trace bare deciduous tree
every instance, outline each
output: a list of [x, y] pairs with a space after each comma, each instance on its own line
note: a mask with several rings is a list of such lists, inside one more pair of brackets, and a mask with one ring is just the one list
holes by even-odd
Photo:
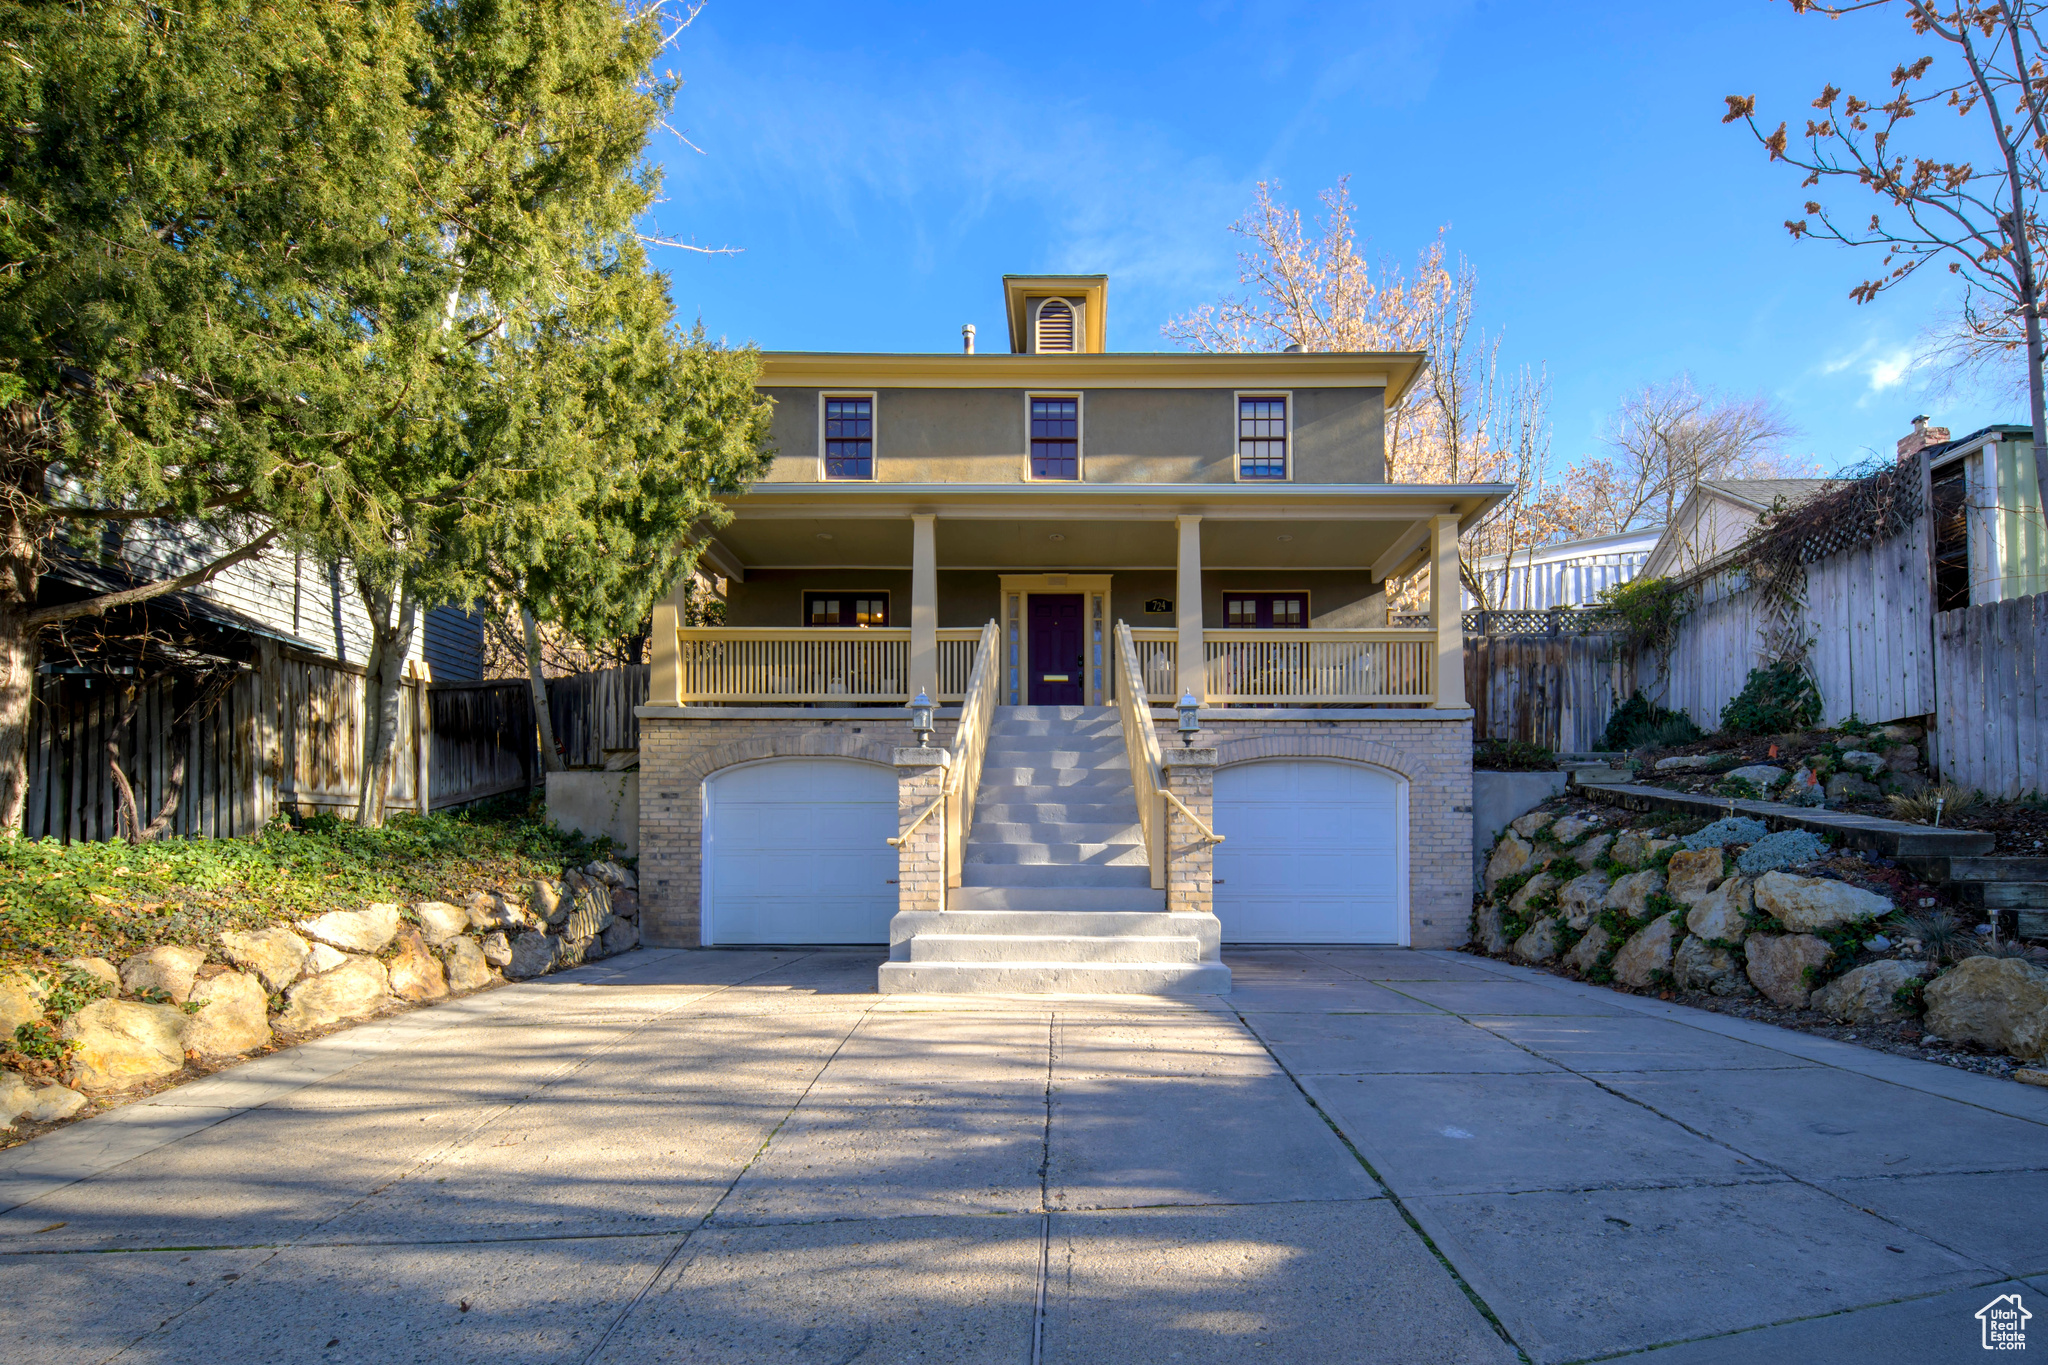
[[[1967, 288], [1954, 339], [1965, 363], [2004, 351], [2024, 358], [2036, 451], [2048, 450], [2048, 396], [2044, 396], [2041, 268], [2044, 244], [2038, 202], [2048, 161], [2048, 59], [2040, 31], [2048, 0], [1999, 0], [1993, 3], [1922, 0], [1789, 0], [1796, 13], [1835, 17], [1897, 5], [1915, 37], [1930, 41], [1946, 60], [1936, 72], [1936, 55], [1924, 52], [1889, 73], [1890, 97], [1879, 103], [1824, 85], [1795, 150], [1785, 121], [1767, 134], [1756, 119], [1756, 97], [1728, 95], [1725, 122], [1744, 121], [1770, 154], [1806, 172], [1805, 186], [1853, 180], [1885, 205], [1862, 225], [1813, 200], [1805, 203], [1807, 217], [1785, 223], [1795, 239], [1808, 237], [1883, 250], [1882, 271], [1849, 292], [1861, 304], [1938, 260]], [[1962, 120], [1944, 153], [1907, 156], [1894, 143], [1909, 120], [1944, 107]], [[2036, 459], [2044, 507], [2048, 507], [2048, 460]]]

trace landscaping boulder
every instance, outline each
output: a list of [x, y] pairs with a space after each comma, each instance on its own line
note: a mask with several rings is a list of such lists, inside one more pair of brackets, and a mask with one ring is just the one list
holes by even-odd
[[1491, 895], [1500, 881], [1529, 871], [1535, 850], [1531, 844], [1516, 834], [1510, 832], [1503, 835], [1493, 850], [1484, 873], [1484, 884], [1487, 894]]
[[1648, 858], [1649, 831], [1631, 829], [1620, 833], [1611, 848], [1610, 855], [1613, 861], [1629, 867], [1640, 867]]
[[[613, 912], [620, 918], [637, 920], [639, 916], [639, 904], [637, 892], [630, 890], [617, 890], [612, 895], [611, 900]], [[1536, 880], [1541, 880], [1545, 874], [1540, 874]]]
[[1765, 837], [1770, 832], [1762, 822], [1748, 817], [1731, 817], [1715, 821], [1681, 841], [1687, 849], [1697, 850], [1712, 847], [1723, 847], [1733, 844], [1750, 844]]
[[289, 991], [286, 1008], [278, 1019], [278, 1027], [300, 1034], [341, 1022], [364, 1018], [384, 1007], [389, 1002], [387, 970], [381, 962], [366, 956], [350, 956], [334, 968], [302, 980]]
[[1587, 839], [1571, 849], [1569, 856], [1581, 866], [1588, 869], [1596, 867], [1606, 855], [1614, 840], [1614, 835], [1610, 833], [1603, 833]]
[[1885, 774], [1880, 781], [1880, 789], [1888, 795], [1918, 796], [1934, 784], [1923, 773], [1914, 772]]
[[602, 946], [607, 957], [638, 947], [639, 941], [639, 927], [634, 921], [622, 918], [615, 921], [601, 936]]
[[1859, 750], [1852, 750], [1843, 753], [1840, 760], [1843, 767], [1861, 772], [1867, 776], [1874, 776], [1885, 769], [1886, 763], [1884, 756], [1876, 752]]
[[1665, 892], [1675, 901], [1688, 907], [1698, 904], [1725, 876], [1724, 853], [1720, 847], [1699, 850], [1682, 850], [1673, 854], [1668, 864], [1668, 880]]
[[1556, 817], [1550, 813], [1540, 812], [1530, 812], [1510, 822], [1509, 829], [1522, 838], [1529, 839], [1543, 829], [1551, 825]]
[[1690, 933], [1703, 939], [1739, 945], [1748, 933], [1747, 917], [1753, 906], [1752, 882], [1747, 877], [1729, 877], [1692, 907], [1686, 917], [1686, 926]]
[[1899, 744], [1884, 752], [1885, 770], [1895, 773], [1916, 771], [1920, 765], [1920, 751], [1914, 744]]
[[1826, 855], [1826, 844], [1816, 835], [1806, 830], [1785, 830], [1768, 835], [1752, 844], [1737, 860], [1737, 868], [1746, 875], [1754, 877], [1764, 873], [1812, 861]]
[[1483, 952], [1495, 955], [1507, 952], [1512, 947], [1512, 941], [1506, 934], [1502, 925], [1502, 908], [1488, 900], [1475, 909], [1471, 928], [1472, 940]]
[[590, 863], [583, 870], [586, 875], [613, 889], [636, 889], [637, 883], [632, 872], [614, 861], [604, 860]]
[[503, 970], [508, 979], [518, 981], [537, 977], [551, 970], [555, 966], [558, 940], [539, 931], [528, 931], [511, 941], [509, 959]]
[[1837, 881], [1774, 871], [1759, 876], [1753, 888], [1757, 909], [1774, 917], [1789, 930], [1799, 933], [1830, 929], [1862, 919], [1891, 913], [1894, 907], [1886, 897]]
[[442, 964], [429, 949], [418, 931], [408, 929], [397, 936], [395, 953], [387, 964], [388, 986], [391, 993], [401, 999], [416, 1002], [445, 998], [449, 990]]
[[558, 924], [568, 913], [565, 890], [562, 883], [551, 879], [537, 878], [526, 883], [529, 908], [540, 919], [549, 924]]
[[1583, 975], [1595, 966], [1611, 937], [1603, 927], [1592, 925], [1562, 960], [1564, 964]]
[[11, 1128], [15, 1120], [30, 1109], [32, 1105], [30, 1087], [20, 1075], [12, 1071], [0, 1070], [0, 1132]]
[[59, 965], [67, 971], [86, 975], [109, 987], [114, 992], [120, 992], [122, 983], [119, 971], [108, 959], [100, 957], [77, 957], [63, 960]]
[[1801, 1008], [1807, 1004], [1812, 988], [1806, 976], [1807, 967], [1819, 968], [1827, 959], [1831, 950], [1826, 942], [1807, 934], [1775, 935], [1757, 933], [1749, 936], [1744, 945], [1749, 980], [1768, 998], [1779, 1005]]
[[205, 963], [206, 955], [203, 950], [173, 945], [161, 945], [126, 959], [120, 966], [121, 983], [126, 992], [139, 996], [152, 991], [162, 992], [173, 1004], [183, 1004], [189, 998], [197, 971]]
[[61, 1035], [68, 1045], [66, 1080], [71, 1087], [88, 1092], [122, 1091], [178, 1073], [185, 1066], [184, 1034], [189, 1018], [179, 1007], [108, 999], [90, 1003], [65, 1021]]
[[601, 952], [593, 956], [589, 950], [597, 940], [593, 938], [573, 939], [564, 937], [552, 940], [555, 944], [554, 967], [559, 970], [581, 965], [595, 956], [601, 956]]
[[1514, 953], [1523, 960], [1534, 963], [1549, 962], [1557, 957], [1559, 921], [1553, 916], [1546, 916], [1540, 920], [1517, 940], [1514, 946]]
[[512, 961], [512, 949], [507, 935], [501, 932], [485, 934], [480, 943], [480, 949], [488, 965], [502, 969]]
[[609, 890], [604, 883], [588, 879], [576, 887], [570, 912], [561, 925], [559, 935], [566, 940], [587, 941], [601, 934], [613, 921], [614, 917], [611, 911]]
[[1880, 788], [1868, 779], [1853, 772], [1838, 772], [1827, 781], [1826, 796], [1831, 801], [1875, 801], [1882, 795]]
[[1654, 771], [1663, 772], [1691, 772], [1711, 769], [1720, 760], [1715, 754], [1673, 756], [1658, 760], [1654, 766]]
[[1925, 987], [1926, 1028], [1945, 1039], [1969, 1041], [2028, 1060], [2048, 1056], [2048, 970], [2018, 958], [1968, 957]]
[[1897, 744], [1918, 744], [1924, 737], [1924, 729], [1918, 725], [1906, 724], [1888, 724], [1878, 728], [1878, 733], [1885, 738]]
[[1656, 975], [1670, 972], [1677, 940], [1683, 931], [1675, 916], [1667, 914], [1659, 917], [1631, 937], [1616, 955], [1612, 964], [1617, 980], [1633, 987], [1642, 988], [1651, 985]]
[[376, 903], [360, 911], [334, 911], [299, 923], [296, 928], [317, 941], [351, 953], [372, 954], [381, 951], [396, 935], [401, 924], [399, 908], [396, 904]]
[[1894, 959], [1880, 959], [1852, 969], [1814, 993], [1810, 1002], [1813, 1007], [1841, 1021], [1856, 1024], [1874, 1024], [1895, 1022], [1905, 1016], [1897, 1005], [1896, 994], [1900, 988], [1928, 973], [1928, 964]]
[[1618, 878], [1609, 889], [1603, 903], [1604, 907], [1621, 911], [1631, 918], [1639, 918], [1647, 913], [1648, 898], [1663, 891], [1665, 887], [1664, 875], [1652, 868]]
[[471, 925], [476, 928], [485, 930], [514, 929], [523, 927], [526, 918], [516, 904], [493, 892], [478, 891], [469, 897], [467, 907]]
[[1584, 929], [1604, 908], [1609, 889], [1607, 874], [1596, 872], [1580, 876], [1568, 883], [1558, 893], [1558, 904], [1566, 915], [1569, 928]]
[[254, 932], [229, 931], [221, 935], [222, 952], [235, 966], [257, 973], [271, 993], [281, 993], [305, 971], [312, 951], [304, 940], [287, 928], [274, 927]]
[[478, 989], [489, 984], [492, 978], [491, 965], [486, 959], [482, 948], [472, 939], [461, 937], [448, 942], [440, 949], [445, 967], [447, 987], [452, 992], [461, 993]]
[[1775, 798], [1779, 801], [1798, 806], [1819, 807], [1826, 804], [1826, 793], [1818, 777], [1810, 768], [1803, 766], [1796, 769]]
[[[1558, 879], [1548, 873], [1539, 873], [1522, 885], [1508, 901], [1508, 908], [1518, 913], [1526, 912], [1533, 901], [1555, 889], [1559, 884]], [[632, 893], [622, 893], [618, 897], [631, 897]], [[618, 898], [614, 898], [614, 908], [618, 907]], [[622, 910], [620, 916], [625, 917]]]
[[0, 973], [0, 1042], [11, 1041], [20, 1025], [43, 1018], [47, 989], [37, 977], [19, 969]]
[[1767, 764], [1753, 764], [1731, 769], [1724, 775], [1726, 779], [1748, 782], [1765, 791], [1773, 789], [1789, 775], [1783, 768]]
[[421, 934], [428, 945], [439, 946], [463, 934], [469, 926], [470, 918], [467, 910], [444, 901], [423, 901], [412, 906], [419, 921]]
[[190, 1000], [203, 1006], [186, 1024], [183, 1041], [184, 1048], [203, 1057], [230, 1057], [243, 1055], [268, 1043], [272, 1037], [267, 1015], [269, 999], [262, 980], [256, 974], [237, 971], [218, 971], [197, 981]]
[[31, 1089], [30, 1106], [20, 1117], [28, 1122], [47, 1123], [70, 1117], [87, 1104], [87, 1096], [62, 1084], [50, 1083]]
[[318, 975], [335, 969], [348, 960], [351, 955], [323, 943], [317, 943], [310, 946], [304, 970], [304, 975]]
[[1559, 844], [1570, 845], [1592, 830], [1599, 828], [1600, 823], [1597, 819], [1574, 814], [1555, 821], [1550, 827], [1550, 833]]
[[1675, 984], [1683, 990], [1704, 992], [1725, 997], [1751, 996], [1756, 992], [1746, 975], [1745, 962], [1740, 952], [1712, 945], [1695, 935], [1689, 935], [1680, 942], [1673, 955], [1672, 971]]

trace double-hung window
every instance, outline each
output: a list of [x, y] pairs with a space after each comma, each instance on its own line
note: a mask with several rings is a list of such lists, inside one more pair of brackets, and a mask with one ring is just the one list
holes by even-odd
[[873, 398], [865, 396], [827, 396], [824, 400], [824, 466], [826, 479], [870, 479], [874, 478], [873, 459]]
[[1262, 592], [1240, 593], [1225, 592], [1224, 599], [1226, 629], [1301, 629], [1308, 625], [1308, 601], [1306, 593], [1288, 592]]
[[1079, 399], [1075, 397], [1032, 397], [1030, 401], [1030, 449], [1031, 475], [1034, 479], [1079, 480]]
[[804, 593], [805, 624], [814, 627], [886, 627], [888, 623], [888, 598], [885, 592], [843, 592], [822, 591]]
[[1288, 478], [1288, 430], [1287, 397], [1283, 395], [1245, 396], [1238, 397], [1238, 473], [1241, 480], [1284, 480]]

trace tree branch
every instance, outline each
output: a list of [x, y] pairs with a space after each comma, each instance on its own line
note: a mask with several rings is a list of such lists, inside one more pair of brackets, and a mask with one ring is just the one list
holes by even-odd
[[232, 565], [257, 556], [276, 540], [281, 531], [274, 528], [254, 541], [202, 567], [174, 577], [72, 603], [57, 604], [32, 611], [24, 618], [25, 627], [33, 629], [63, 621], [104, 614], [111, 609], [135, 604], [206, 583]]

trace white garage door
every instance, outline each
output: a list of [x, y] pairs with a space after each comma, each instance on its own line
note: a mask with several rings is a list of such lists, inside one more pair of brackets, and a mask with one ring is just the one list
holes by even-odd
[[707, 944], [883, 944], [897, 904], [897, 852], [885, 842], [897, 829], [897, 786], [892, 769], [852, 760], [799, 758], [766, 761], [725, 770], [707, 781], [703, 885]]
[[1406, 943], [1407, 918], [1404, 788], [1397, 778], [1373, 767], [1332, 761], [1273, 760], [1219, 769], [1215, 785], [1215, 826], [1226, 841], [1216, 847], [1214, 904], [1226, 943]]

